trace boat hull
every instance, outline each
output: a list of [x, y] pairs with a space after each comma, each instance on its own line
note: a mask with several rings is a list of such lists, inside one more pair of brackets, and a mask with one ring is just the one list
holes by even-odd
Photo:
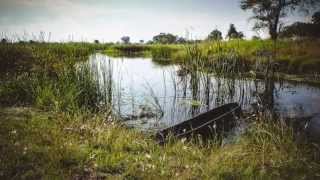
[[181, 138], [200, 137], [205, 139], [212, 138], [216, 137], [223, 132], [229, 131], [231, 129], [236, 125], [236, 120], [240, 117], [241, 113], [241, 107], [236, 103], [230, 103], [211, 110], [207, 112], [201, 114], [193, 118], [168, 128], [158, 131], [156, 135], [156, 139], [161, 143], [163, 143], [167, 140], [168, 136], [176, 137], [177, 138]]

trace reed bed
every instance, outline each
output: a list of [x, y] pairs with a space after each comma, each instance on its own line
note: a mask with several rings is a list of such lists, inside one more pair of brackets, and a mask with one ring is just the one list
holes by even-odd
[[[320, 56], [319, 52], [320, 42], [316, 40], [311, 40], [305, 39], [303, 40], [280, 40], [276, 42], [269, 40], [241, 40], [219, 41], [211, 41], [194, 44], [176, 45], [122, 45], [116, 46], [107, 50], [107, 54], [111, 55], [116, 54], [119, 56], [136, 55], [142, 55], [146, 57], [150, 57], [157, 62], [165, 64], [174, 63], [182, 64], [186, 60], [190, 59], [190, 50], [198, 51], [205, 57], [201, 63], [210, 66], [215, 62], [216, 66], [226, 66], [224, 67], [219, 67], [219, 69], [229, 66], [236, 66], [237, 71], [248, 72], [258, 70], [256, 69], [257, 64], [262, 64], [261, 59], [272, 55], [272, 62], [277, 65], [277, 71], [289, 74], [305, 74], [305, 72], [309, 72], [310, 74], [319, 73], [320, 65]], [[197, 45], [197, 49], [193, 48]]]
[[101, 48], [100, 46], [95, 47], [89, 44], [23, 44], [16, 44], [10, 44], [0, 45], [1, 51], [1, 68], [3, 68], [1, 73], [0, 102], [2, 106], [13, 105], [34, 105], [42, 109], [57, 111], [63, 111], [74, 112], [83, 109], [97, 109], [100, 96], [97, 92], [97, 88], [92, 76], [88, 70], [80, 72], [76, 69], [75, 63], [87, 60], [90, 54]]
[[116, 57], [124, 57], [122, 56], [129, 57], [145, 57], [150, 56], [150, 52], [151, 46], [147, 45], [142, 45], [133, 44], [129, 45], [113, 45], [109, 47], [105, 50], [105, 53], [111, 56]]

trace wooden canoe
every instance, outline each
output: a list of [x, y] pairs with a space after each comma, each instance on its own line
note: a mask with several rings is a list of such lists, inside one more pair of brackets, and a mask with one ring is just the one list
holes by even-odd
[[207, 139], [221, 133], [229, 130], [236, 125], [236, 119], [240, 118], [241, 112], [241, 107], [236, 103], [231, 103], [216, 108], [209, 111], [201, 114], [191, 119], [185, 121], [181, 123], [165, 129], [161, 130], [156, 133], [156, 138], [160, 143], [164, 143], [169, 135], [178, 138], [187, 138], [195, 136], [200, 136]]

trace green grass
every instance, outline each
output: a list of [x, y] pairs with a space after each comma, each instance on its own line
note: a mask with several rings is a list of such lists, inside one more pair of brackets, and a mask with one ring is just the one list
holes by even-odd
[[127, 45], [115, 45], [111, 46], [104, 51], [107, 55], [114, 57], [147, 57], [151, 58], [155, 61], [159, 62], [163, 61], [171, 63], [173, 62], [175, 63], [182, 62], [186, 56], [186, 52], [184, 50], [184, 46], [182, 45], [162, 45], [158, 44], [150, 45], [144, 45], [131, 44]]
[[106, 49], [109, 45], [98, 44], [80, 43], [44, 43], [26, 44], [16, 43], [12, 44], [0, 44], [0, 65], [0, 72], [1, 78], [9, 73], [10, 75], [28, 72], [33, 72], [54, 73], [64, 69], [67, 66], [73, 66], [77, 62], [87, 60], [89, 55], [98, 51]]
[[0, 46], [4, 50], [0, 54], [1, 57], [0, 62], [2, 70], [0, 78], [1, 83], [0, 90], [0, 103], [2, 106], [23, 105], [33, 105], [42, 109], [56, 111], [73, 112], [87, 110], [97, 110], [101, 96], [98, 92], [98, 88], [92, 77], [90, 71], [83, 69], [81, 73], [75, 66], [76, 63], [87, 60], [90, 55], [103, 47], [102, 45], [82, 44], [5, 44]]
[[[319, 41], [304, 40], [300, 41], [280, 40], [275, 43], [269, 40], [254, 40], [250, 41], [244, 40], [231, 40], [233, 41], [219, 42], [210, 42], [199, 44], [199, 50], [208, 63], [204, 62], [199, 63], [208, 64], [217, 61], [220, 65], [219, 61], [236, 61], [236, 68], [241, 69], [244, 73], [251, 70], [258, 71], [264, 71], [264, 65], [269, 59], [276, 64], [276, 70], [283, 73], [294, 74], [319, 73], [320, 69], [320, 55], [319, 51], [320, 43]], [[257, 64], [261, 69], [256, 69]]]
[[257, 121], [251, 125], [247, 133], [239, 137], [235, 143], [222, 146], [215, 143], [204, 145], [174, 140], [163, 146], [158, 145], [153, 139], [134, 130], [125, 128], [115, 121], [107, 120], [101, 116], [92, 114], [71, 116], [64, 113], [48, 113], [29, 108], [7, 108], [0, 110], [1, 159], [0, 166], [0, 177], [5, 179], [9, 178], [16, 179], [70, 179], [78, 177], [87, 178], [100, 177], [110, 179], [170, 179], [174, 178], [187, 179], [303, 179], [317, 179], [320, 175], [319, 147], [305, 143], [297, 143], [294, 139], [293, 130], [289, 127], [276, 123]]
[[184, 46], [180, 45], [153, 45], [151, 49], [152, 59], [155, 61], [161, 62], [162, 61], [166, 62], [170, 61], [174, 63], [182, 62], [184, 59], [185, 58], [183, 53], [185, 53], [184, 48]]
[[146, 45], [140, 45], [132, 44], [130, 45], [113, 45], [107, 48], [104, 52], [108, 55], [114, 57], [150, 57], [150, 47], [152, 46]]
[[59, 72], [56, 77], [52, 78], [47, 75], [43, 76], [38, 74], [27, 74], [21, 75], [16, 78], [11, 78], [10, 80], [3, 82], [0, 88], [0, 104], [4, 106], [23, 105], [32, 105], [44, 110], [68, 112], [73, 113], [80, 111], [84, 111], [88, 110], [95, 111], [99, 110], [99, 103], [104, 97], [99, 93], [97, 84], [93, 80], [90, 71], [77, 71], [73, 69], [66, 69], [66, 70]]
[[[255, 70], [256, 64], [263, 64], [269, 58], [271, 58], [273, 63], [277, 64], [277, 71], [284, 73], [292, 74], [319, 73], [320, 65], [320, 42], [312, 40], [301, 40], [297, 41], [289, 40], [280, 40], [275, 43], [270, 40], [233, 40], [229, 41], [221, 41], [205, 42], [197, 44], [175, 45], [124, 45], [110, 46], [106, 52], [108, 55], [115, 56], [130, 56], [135, 55], [149, 57], [160, 63], [182, 63], [191, 59], [193, 54], [190, 55], [190, 48], [197, 46], [198, 50], [204, 58], [199, 64], [209, 68], [213, 63], [217, 64], [221, 64], [221, 61], [225, 62], [236, 61], [237, 69], [247, 72], [251, 70]], [[263, 66], [261, 69], [265, 69]]]

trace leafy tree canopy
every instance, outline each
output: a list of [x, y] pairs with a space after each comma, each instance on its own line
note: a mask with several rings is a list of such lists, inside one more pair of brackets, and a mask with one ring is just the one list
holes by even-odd
[[227, 38], [232, 39], [240, 39], [244, 38], [244, 36], [243, 32], [239, 32], [237, 31], [235, 26], [234, 24], [230, 24], [230, 26], [227, 34]]
[[123, 36], [121, 39], [121, 41], [125, 44], [129, 44], [130, 42], [130, 37], [128, 36]]
[[182, 44], [187, 42], [187, 40], [181, 37], [179, 37], [170, 33], [161, 33], [153, 37], [153, 43], [164, 44], [173, 44], [177, 43], [178, 44]]
[[251, 19], [257, 20], [255, 24], [254, 29], [260, 29], [267, 28], [272, 39], [277, 39], [279, 30], [281, 26], [281, 18], [288, 16], [288, 14], [294, 12], [298, 9], [304, 12], [307, 12], [313, 7], [320, 3], [320, 0], [240, 0], [240, 7], [244, 10], [252, 10], [253, 14], [254, 14]]
[[222, 35], [221, 31], [220, 31], [217, 29], [213, 30], [208, 36], [208, 40], [222, 40], [223, 38], [222, 39]]
[[178, 37], [172, 34], [168, 33], [160, 33], [160, 34], [153, 37], [153, 39], [154, 43], [167, 44], [172, 44], [176, 42], [178, 38]]
[[7, 41], [4, 37], [1, 41], [1, 43], [7, 43]]

